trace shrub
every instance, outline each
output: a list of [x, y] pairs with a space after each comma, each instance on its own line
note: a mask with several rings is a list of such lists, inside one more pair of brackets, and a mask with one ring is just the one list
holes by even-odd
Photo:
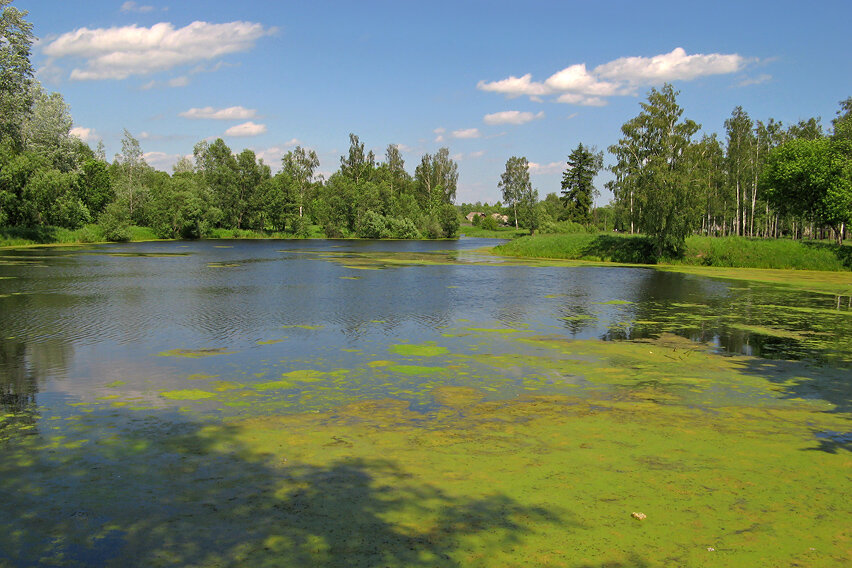
[[480, 225], [479, 225], [481, 229], [486, 230], [496, 231], [498, 229], [498, 225], [497, 220], [489, 215], [481, 219]]
[[120, 202], [111, 202], [104, 210], [99, 217], [98, 220], [106, 240], [117, 242], [124, 241], [129, 241], [131, 238], [130, 223], [130, 217], [127, 208]]

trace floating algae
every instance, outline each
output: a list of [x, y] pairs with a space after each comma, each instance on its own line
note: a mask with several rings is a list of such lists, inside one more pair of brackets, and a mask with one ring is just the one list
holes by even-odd
[[409, 375], [419, 375], [440, 373], [441, 372], [446, 370], [441, 367], [432, 367], [416, 365], [393, 365], [387, 368], [392, 371]]
[[253, 388], [259, 391], [290, 389], [297, 388], [300, 384], [320, 382], [331, 379], [337, 379], [346, 375], [348, 371], [344, 369], [329, 372], [312, 370], [296, 370], [291, 372], [283, 373], [280, 380], [265, 382], [252, 385]]
[[446, 347], [438, 346], [433, 342], [421, 344], [398, 344], [390, 346], [389, 351], [398, 355], [412, 357], [429, 357], [441, 355], [448, 353], [449, 351]]
[[174, 349], [158, 353], [157, 356], [168, 357], [199, 358], [220, 355], [226, 355], [236, 353], [233, 351], [229, 351], [225, 348], [209, 348], [207, 349], [199, 349], [195, 350], [187, 349]]
[[172, 400], [201, 400], [215, 397], [217, 394], [198, 389], [184, 389], [180, 390], [164, 391], [159, 394], [163, 397]]

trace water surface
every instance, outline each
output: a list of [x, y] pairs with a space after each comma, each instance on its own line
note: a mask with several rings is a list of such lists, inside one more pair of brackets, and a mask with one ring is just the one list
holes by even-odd
[[[825, 532], [831, 516], [790, 528], [765, 491], [752, 495], [743, 488], [765, 453], [792, 463], [818, 449], [824, 473], [800, 479], [798, 490], [811, 497], [848, 482], [852, 310], [835, 296], [637, 268], [605, 266], [522, 266], [477, 251], [494, 241], [466, 238], [458, 241], [203, 241], [6, 250], [0, 260], [0, 439], [4, 445], [3, 490], [18, 497], [5, 502], [8, 526], [0, 560], [14, 564], [121, 564], [131, 557], [165, 565], [279, 564], [306, 565], [486, 565], [496, 549], [508, 566], [529, 552], [510, 553], [507, 542], [526, 543], [544, 565], [585, 565], [582, 560], [702, 565], [710, 544], [732, 537], [729, 562], [743, 562], [781, 533], [792, 543], [820, 528], [819, 555], [809, 546], [779, 551], [781, 562], [808, 555], [810, 565], [830, 565], [845, 553], [834, 543], [847, 533]], [[698, 502], [659, 503], [659, 496], [679, 486], [685, 495], [721, 476], [732, 481], [717, 491], [734, 493], [712, 506], [705, 529], [666, 540], [672, 526], [658, 524], [659, 540], [646, 555], [633, 548], [605, 544], [613, 526], [601, 503], [661, 508], [673, 523], [684, 523]], [[601, 453], [571, 455], [577, 467], [599, 469], [585, 492], [601, 500], [584, 504], [596, 512], [583, 523], [569, 504], [586, 498], [567, 491], [577, 480], [519, 482], [520, 470], [559, 478], [566, 436]], [[767, 515], [757, 547], [725, 532], [724, 525], [763, 512]], [[581, 541], [600, 543], [578, 556], [553, 552], [573, 545], [553, 542], [555, 528], [573, 518]], [[653, 493], [640, 500], [606, 486], [631, 487], [650, 469], [668, 471], [634, 494]], [[725, 446], [733, 439], [743, 443], [741, 459], [728, 462]], [[364, 525], [329, 524], [328, 516], [359, 516]], [[287, 530], [253, 522], [261, 513], [289, 526]], [[617, 464], [639, 464], [627, 479]], [[714, 432], [697, 441], [689, 432]], [[847, 513], [827, 503], [820, 510]], [[311, 514], [290, 517], [294, 507]]]

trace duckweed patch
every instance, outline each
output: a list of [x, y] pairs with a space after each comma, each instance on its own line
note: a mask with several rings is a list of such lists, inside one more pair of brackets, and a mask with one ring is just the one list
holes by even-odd
[[398, 355], [410, 357], [431, 357], [445, 354], [450, 351], [445, 347], [439, 346], [432, 342], [421, 344], [398, 344], [390, 346], [389, 351]]
[[390, 366], [389, 369], [394, 372], [401, 373], [408, 375], [426, 375], [438, 373], [446, 370], [440, 367], [433, 367], [417, 365], [403, 365], [399, 364]]
[[198, 349], [194, 350], [190, 349], [179, 349], [179, 348], [158, 353], [157, 355], [163, 357], [174, 357], [197, 358], [207, 357], [219, 355], [227, 355], [235, 353], [234, 351], [229, 351], [225, 348], [218, 348]]
[[172, 400], [201, 400], [215, 397], [217, 394], [198, 389], [184, 389], [182, 390], [178, 390], [164, 391], [160, 393], [160, 396]]

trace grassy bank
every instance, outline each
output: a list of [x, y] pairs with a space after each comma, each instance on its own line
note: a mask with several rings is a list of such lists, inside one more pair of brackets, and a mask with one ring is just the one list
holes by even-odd
[[[73, 230], [56, 227], [23, 228], [19, 227], [0, 227], [0, 248], [47, 245], [64, 245], [102, 243], [107, 241], [100, 226], [96, 224], [89, 224], [79, 229]], [[288, 239], [297, 238], [293, 233], [273, 232], [238, 229], [216, 229], [206, 238], [213, 239]], [[152, 229], [147, 227], [130, 226], [130, 242], [136, 242], [169, 239], [159, 239]], [[309, 238], [325, 238], [319, 226], [311, 225]]]
[[638, 235], [596, 234], [569, 234], [526, 236], [494, 248], [497, 254], [520, 257], [653, 264], [664, 263], [673, 265], [736, 268], [785, 269], [823, 271], [852, 271], [852, 246], [842, 246], [821, 242], [796, 241], [782, 239], [751, 239], [740, 237], [710, 237], [694, 236], [687, 239], [685, 253], [681, 259], [655, 258], [652, 244], [647, 238]]
[[[41, 245], [85, 244], [102, 242], [106, 241], [102, 229], [97, 224], [90, 224], [75, 230], [56, 227], [39, 227], [33, 228], [11, 227], [0, 227], [0, 248], [7, 247], [15, 247]], [[131, 241], [142, 241], [159, 240], [151, 229], [146, 227], [130, 226]]]
[[457, 232], [468, 237], [481, 238], [489, 238], [512, 239], [528, 234], [528, 230], [524, 229], [516, 229], [513, 227], [500, 227], [495, 230], [489, 230], [476, 226], [463, 224]]

